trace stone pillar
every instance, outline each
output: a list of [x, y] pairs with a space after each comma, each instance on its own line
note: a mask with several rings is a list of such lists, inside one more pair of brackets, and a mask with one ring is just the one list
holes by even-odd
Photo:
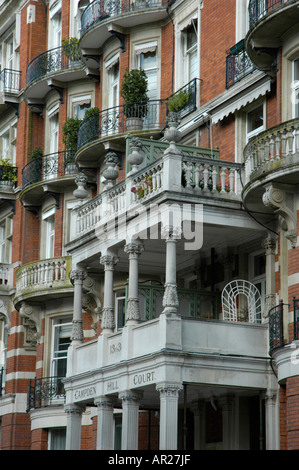
[[104, 265], [105, 276], [104, 285], [104, 305], [102, 311], [102, 316], [101, 325], [103, 334], [108, 333], [112, 333], [115, 327], [114, 305], [113, 292], [113, 273], [115, 264], [118, 262], [118, 258], [114, 256], [110, 255], [101, 256], [100, 263]]
[[265, 396], [265, 423], [266, 431], [265, 429], [266, 439], [266, 448], [263, 450], [279, 450], [279, 430], [278, 421], [277, 398], [277, 392], [272, 392], [268, 391]]
[[138, 450], [139, 409], [139, 404], [142, 394], [130, 391], [126, 391], [119, 394], [119, 397], [122, 401], [122, 408], [123, 412], [122, 419], [122, 450]]
[[83, 282], [86, 276], [85, 272], [78, 269], [72, 271], [70, 276], [74, 285], [74, 299], [73, 314], [73, 318], [72, 323], [73, 323], [71, 339], [73, 345], [81, 344], [84, 338], [83, 334], [82, 315], [82, 288]]
[[164, 295], [162, 304], [164, 308], [163, 312], [167, 315], [176, 314], [178, 313], [178, 305], [179, 305], [177, 292], [176, 277], [176, 246], [177, 240], [181, 233], [181, 229], [174, 227], [164, 227], [163, 230], [163, 235], [166, 239], [166, 260], [165, 287]]
[[205, 448], [205, 403], [203, 402], [199, 402], [191, 406], [191, 409], [194, 416], [194, 450], [204, 450]]
[[223, 429], [223, 450], [234, 450], [235, 429], [234, 422], [234, 398], [229, 396], [227, 397], [223, 397], [219, 400], [222, 407]]
[[94, 400], [94, 402], [97, 407], [97, 441], [96, 450], [114, 450], [114, 436], [113, 405], [113, 401], [109, 397], [100, 397]]
[[129, 278], [128, 297], [127, 301], [126, 324], [129, 325], [133, 325], [138, 323], [140, 319], [139, 303], [138, 292], [138, 262], [140, 254], [143, 252], [144, 248], [139, 242], [133, 242], [128, 244], [124, 247], [124, 251], [129, 255]]
[[156, 387], [160, 394], [160, 441], [159, 450], [177, 450], [178, 430], [178, 407], [179, 391], [183, 388], [181, 384], [160, 384]]
[[66, 438], [66, 450], [80, 450], [81, 438], [81, 427], [82, 413], [85, 411], [85, 407], [80, 406], [75, 404], [70, 404], [65, 406], [65, 411], [67, 415]]
[[266, 289], [265, 302], [262, 321], [266, 323], [268, 315], [270, 309], [276, 305], [275, 282], [275, 257], [276, 239], [269, 234], [267, 238], [266, 238], [264, 242], [264, 246], [266, 258]]

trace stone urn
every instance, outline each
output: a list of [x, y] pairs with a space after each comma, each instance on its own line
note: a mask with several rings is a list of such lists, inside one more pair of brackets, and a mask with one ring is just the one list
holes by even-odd
[[181, 140], [182, 133], [181, 135], [181, 133], [177, 128], [180, 122], [180, 118], [178, 113], [174, 112], [170, 112], [167, 117], [168, 127], [165, 131], [164, 135], [166, 140], [170, 143], [170, 147], [177, 152], [175, 144]]
[[81, 200], [85, 199], [88, 195], [88, 193], [86, 189], [85, 188], [88, 179], [84, 173], [80, 172], [76, 178], [75, 181], [77, 188], [78, 189], [74, 190], [73, 194], [77, 199]]
[[142, 149], [142, 144], [139, 138], [132, 138], [131, 143], [130, 141], [129, 145], [131, 149], [131, 153], [128, 155], [127, 159], [132, 168], [130, 172], [129, 171], [129, 175], [136, 173], [138, 171], [138, 167], [142, 162], [143, 164], [144, 156]]
[[103, 172], [103, 176], [105, 177], [106, 181], [106, 189], [110, 188], [111, 187], [115, 184], [115, 180], [116, 180], [119, 174], [118, 169], [117, 171], [116, 167], [119, 163], [119, 159], [116, 153], [114, 152], [108, 152], [105, 158], [105, 163], [107, 166]]

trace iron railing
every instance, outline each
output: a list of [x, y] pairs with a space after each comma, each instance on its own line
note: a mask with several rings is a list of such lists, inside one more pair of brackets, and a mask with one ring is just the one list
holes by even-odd
[[52, 405], [66, 401], [65, 400], [65, 391], [63, 382], [63, 378], [55, 377], [49, 377], [37, 379], [37, 378], [29, 380], [27, 394], [27, 412], [32, 409], [34, 409]]
[[5, 68], [1, 71], [0, 76], [0, 90], [5, 92], [6, 93], [17, 93], [21, 90], [20, 89], [21, 71], [10, 69]]
[[[68, 150], [54, 153], [35, 158], [28, 162], [24, 167], [22, 171], [22, 189], [32, 184], [49, 179], [64, 176], [67, 174], [74, 174], [74, 160], [75, 150]], [[70, 163], [70, 172], [68, 169]]]
[[27, 81], [27, 87], [32, 82], [49, 74], [83, 66], [83, 63], [79, 54], [79, 47], [77, 43], [70, 43], [70, 44], [55, 48], [42, 53], [31, 60], [27, 67], [27, 73], [26, 77]]
[[277, 7], [281, 5], [286, 4], [294, 0], [250, 0], [249, 5], [249, 26], [252, 27], [255, 22], [259, 20], [258, 19]]
[[81, 18], [81, 35], [85, 33], [90, 27], [110, 17], [121, 14], [143, 10], [154, 9], [164, 7], [166, 8], [172, 4], [176, 0], [95, 0], [85, 8]]
[[284, 307], [289, 307], [289, 304], [284, 304], [281, 299], [280, 303], [276, 306], [269, 310], [269, 341], [270, 355], [275, 349], [283, 347], [286, 344], [292, 341], [299, 339], [299, 300], [294, 297], [293, 300], [293, 316], [291, 324], [288, 321], [289, 332], [288, 330], [289, 337], [287, 341], [284, 334], [284, 327], [285, 323], [284, 316]]
[[187, 84], [172, 95], [166, 99], [160, 100], [151, 100], [145, 104], [143, 103], [135, 103], [131, 105], [128, 113], [128, 106], [122, 105], [106, 109], [89, 116], [80, 123], [78, 130], [78, 135], [77, 146], [79, 150], [84, 145], [97, 139], [107, 137], [128, 131], [127, 122], [127, 117], [131, 117], [135, 116], [142, 119], [142, 130], [158, 129], [162, 129], [167, 125], [168, 104], [169, 100], [177, 94], [181, 92], [185, 93], [189, 98], [187, 104], [182, 107], [178, 112], [181, 118], [185, 117], [192, 112], [196, 110], [197, 83], [198, 79], [194, 79]]
[[[184, 318], [194, 319], [207, 318], [217, 319], [219, 314], [219, 299], [216, 292], [201, 291], [190, 289], [178, 288], [177, 292], [179, 304], [178, 309], [178, 313]], [[162, 302], [164, 293], [164, 286], [152, 283], [144, 284], [138, 284], [138, 292], [141, 321], [148, 321], [158, 317], [163, 310]], [[127, 285], [126, 288], [126, 301], [128, 297]]]
[[241, 80], [246, 76], [253, 72], [256, 68], [249, 57], [244, 47], [244, 39], [231, 48], [226, 58], [226, 88], [228, 88], [237, 82]]

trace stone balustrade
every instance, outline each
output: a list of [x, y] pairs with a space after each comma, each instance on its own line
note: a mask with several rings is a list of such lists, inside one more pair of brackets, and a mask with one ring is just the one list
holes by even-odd
[[56, 291], [58, 289], [72, 287], [69, 277], [71, 266], [71, 257], [60, 257], [58, 258], [54, 258], [36, 261], [22, 266], [16, 270], [16, 298], [20, 295], [28, 295], [50, 290]]
[[246, 182], [252, 179], [276, 170], [286, 166], [298, 163], [299, 145], [299, 119], [294, 119], [269, 129], [259, 134], [250, 140], [244, 151]]

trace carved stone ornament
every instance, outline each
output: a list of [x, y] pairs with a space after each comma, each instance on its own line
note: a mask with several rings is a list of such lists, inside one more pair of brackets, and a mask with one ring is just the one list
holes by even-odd
[[114, 309], [111, 307], [103, 307], [102, 312], [101, 319], [101, 323], [102, 329], [109, 329], [113, 330], [115, 327], [114, 313]]
[[0, 320], [4, 322], [5, 328], [8, 332], [10, 330], [11, 322], [9, 313], [8, 308], [7, 302], [2, 299], [0, 299]]
[[103, 176], [105, 177], [106, 181], [107, 184], [106, 189], [112, 187], [119, 174], [118, 169], [117, 171], [116, 167], [119, 163], [119, 159], [116, 153], [114, 152], [108, 152], [105, 157], [105, 163], [107, 166], [103, 172]]
[[87, 275], [85, 271], [77, 269], [75, 269], [71, 271], [69, 276], [70, 278], [71, 283], [74, 284], [77, 282], [84, 283], [82, 282], [86, 279]]
[[81, 172], [80, 172], [78, 176], [75, 178], [75, 182], [77, 186], [77, 188], [78, 189], [74, 190], [73, 194], [77, 199], [81, 200], [85, 199], [88, 195], [88, 193], [86, 189], [85, 188], [86, 185], [88, 180], [85, 174]]
[[20, 315], [23, 319], [23, 325], [25, 330], [24, 343], [24, 348], [35, 348], [39, 342], [41, 337], [41, 319], [42, 321], [41, 309], [39, 306], [33, 305], [23, 302], [22, 303], [20, 309]]
[[126, 320], [132, 320], [139, 321], [140, 319], [139, 300], [138, 298], [129, 298], [127, 301], [127, 305]]
[[91, 276], [86, 275], [83, 280], [82, 291], [83, 292], [82, 297], [82, 306], [85, 311], [91, 314], [92, 318], [93, 318], [94, 324], [98, 321], [102, 306], [100, 298], [100, 288], [98, 282], [90, 277]]
[[281, 218], [280, 224], [285, 233], [286, 238], [290, 241], [292, 248], [296, 248], [297, 238], [297, 221], [296, 216], [292, 210], [287, 206], [286, 197], [286, 192], [279, 188], [274, 186], [273, 184], [269, 184], [266, 188], [266, 190], [263, 196], [263, 202], [266, 207], [271, 207], [274, 211], [274, 213], [278, 214]]
[[83, 324], [82, 320], [73, 320], [72, 325], [72, 327], [71, 340], [74, 341], [82, 342], [84, 338], [83, 329]]
[[129, 255], [129, 259], [137, 259], [139, 256], [144, 250], [144, 246], [140, 244], [132, 243], [130, 243], [124, 246], [124, 251]]
[[173, 313], [177, 313], [177, 311], [179, 304], [176, 284], [172, 284], [168, 283], [169, 284], [165, 284], [165, 288], [163, 298], [162, 304], [164, 308], [164, 313], [168, 313], [169, 314]]
[[105, 266], [104, 267], [105, 270], [113, 270], [115, 265], [118, 263], [119, 259], [120, 258], [110, 255], [105, 255], [100, 258], [100, 263]]

